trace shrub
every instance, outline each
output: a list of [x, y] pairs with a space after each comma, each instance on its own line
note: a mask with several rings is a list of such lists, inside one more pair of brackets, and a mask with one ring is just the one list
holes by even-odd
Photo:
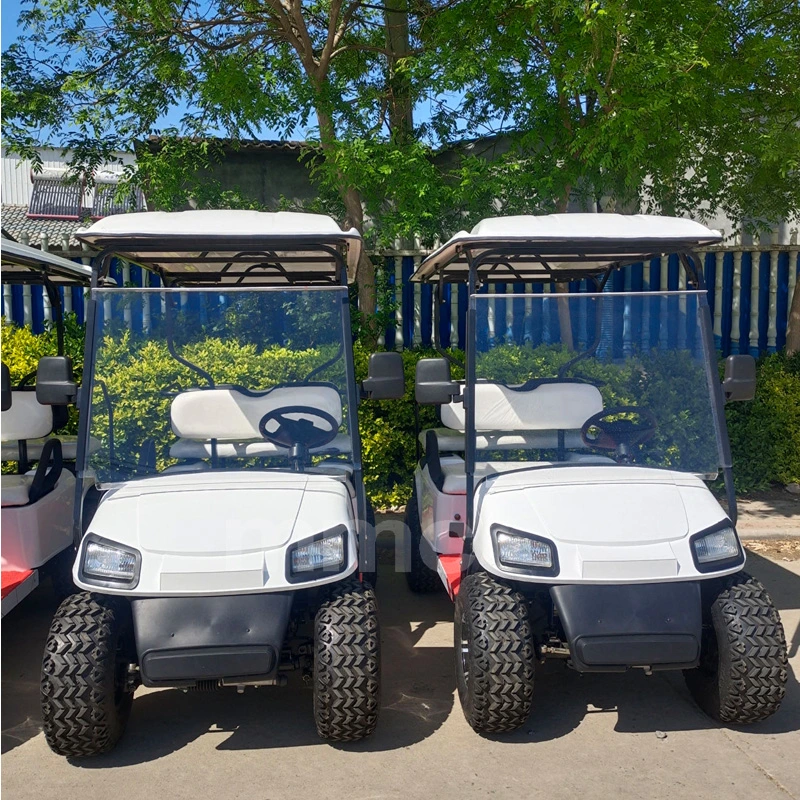
[[725, 408], [733, 458], [735, 480], [737, 491], [744, 492], [765, 488], [775, 482], [786, 484], [800, 481], [800, 353], [788, 356], [784, 353], [775, 353], [759, 361], [756, 396], [752, 402], [731, 403]]

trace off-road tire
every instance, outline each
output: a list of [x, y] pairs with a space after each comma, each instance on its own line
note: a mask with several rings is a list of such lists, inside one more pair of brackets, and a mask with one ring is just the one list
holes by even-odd
[[442, 590], [443, 585], [438, 573], [425, 563], [422, 548], [426, 548], [426, 552], [433, 558], [433, 553], [422, 533], [419, 515], [416, 485], [406, 506], [404, 521], [408, 532], [409, 562], [409, 570], [406, 574], [407, 583], [413, 593], [431, 593]]
[[485, 573], [468, 575], [462, 582], [455, 602], [455, 653], [457, 686], [463, 712], [470, 726], [478, 733], [496, 733], [512, 731], [524, 724], [529, 715], [533, 699], [535, 657], [533, 637], [526, 602], [521, 594]]
[[377, 721], [380, 703], [380, 633], [377, 604], [373, 587], [351, 578], [334, 587], [316, 614], [314, 628], [314, 714], [317, 731], [322, 738], [340, 742], [353, 741], [366, 737], [374, 731]]
[[778, 711], [785, 694], [788, 658], [784, 631], [777, 611], [769, 595], [761, 583], [746, 573], [740, 572], [723, 580], [718, 591], [705, 600], [703, 637], [700, 667], [684, 672], [686, 683], [696, 703], [712, 718], [725, 724], [742, 725], [762, 721]]
[[44, 651], [41, 682], [41, 704], [46, 742], [55, 753], [69, 757], [87, 757], [107, 752], [114, 747], [124, 732], [131, 709], [133, 694], [125, 685], [125, 666], [135, 654], [129, 606], [125, 600], [81, 592], [69, 597], [60, 605], [52, 621]]

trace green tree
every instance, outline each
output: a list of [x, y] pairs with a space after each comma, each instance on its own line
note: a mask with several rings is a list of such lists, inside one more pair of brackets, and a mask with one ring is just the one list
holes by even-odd
[[[88, 170], [152, 133], [165, 113], [179, 103], [189, 110], [156, 151], [143, 149], [138, 178], [165, 207], [181, 206], [190, 192], [201, 205], [250, 205], [253, 201], [212, 183], [205, 169], [217, 156], [208, 134], [252, 138], [268, 127], [285, 134], [310, 128], [308, 163], [321, 191], [317, 207], [356, 227], [377, 245], [415, 234], [430, 243], [491, 214], [564, 210], [570, 200], [588, 209], [656, 212], [704, 217], [720, 211], [758, 230], [800, 212], [800, 5], [794, 0], [477, 0], [249, 0], [243, 3], [155, 0], [33, 0], [24, 13], [25, 37], [5, 52], [3, 98], [5, 144], [31, 158], [44, 133], [71, 149], [77, 169]], [[364, 257], [358, 275], [362, 309], [375, 308], [374, 266]], [[796, 290], [790, 344], [800, 347], [800, 289]], [[430, 114], [416, 121], [412, 115], [423, 101]]]
[[[429, 19], [423, 30], [425, 50], [415, 66], [422, 79], [464, 99], [456, 110], [443, 105], [431, 124], [446, 134], [456, 129], [478, 130], [499, 136], [506, 152], [489, 163], [473, 159], [471, 179], [479, 193], [489, 191], [505, 213], [565, 210], [570, 200], [588, 210], [636, 211], [710, 217], [721, 211], [749, 232], [768, 229], [779, 220], [793, 218], [800, 208], [800, 3], [782, 0], [585, 0], [463, 0]], [[800, 351], [800, 282], [794, 294], [787, 350]]]
[[[249, 0], [243, 3], [160, 0], [36, 0], [21, 15], [26, 37], [5, 52], [3, 97], [5, 144], [35, 162], [42, 131], [58, 138], [72, 153], [74, 170], [87, 173], [118, 151], [153, 133], [160, 118], [178, 103], [189, 107], [178, 127], [167, 131], [158, 148], [140, 148], [140, 168], [136, 177], [163, 208], [181, 207], [189, 194], [201, 205], [251, 205], [252, 201], [209, 181], [207, 169], [218, 155], [208, 134], [215, 131], [234, 140], [271, 128], [287, 135], [297, 129], [311, 129], [308, 161], [322, 188], [324, 210], [332, 210], [343, 225], [367, 232], [369, 218], [379, 217], [384, 206], [395, 209], [383, 227], [385, 237], [405, 219], [402, 198], [431, 172], [429, 150], [414, 140], [412, 113], [415, 98], [405, 62], [410, 52], [406, 0], [392, 0], [391, 10], [362, 0], [325, 0], [301, 3], [284, 0]], [[358, 282], [364, 308], [375, 306], [374, 264], [365, 255], [358, 267]]]
[[[779, 0], [737, 0], [728, 4], [710, 0], [569, 0], [545, 1], [465, 0], [430, 18], [424, 30], [425, 51], [415, 67], [431, 82], [464, 98], [455, 114], [468, 129], [501, 135], [508, 144], [506, 152], [475, 175], [480, 181], [493, 180], [493, 193], [508, 212], [533, 208], [563, 210], [571, 198], [590, 210], [624, 209], [701, 216], [719, 211], [757, 226], [784, 219], [800, 208], [800, 93], [800, 5]], [[453, 110], [444, 108], [432, 124], [451, 131]]]

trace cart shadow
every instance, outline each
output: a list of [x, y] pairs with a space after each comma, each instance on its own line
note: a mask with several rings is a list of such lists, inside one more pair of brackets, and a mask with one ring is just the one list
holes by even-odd
[[42, 729], [39, 692], [42, 657], [46, 638], [53, 615], [59, 604], [48, 581], [43, 584], [22, 601], [2, 622], [2, 700], [0, 718], [2, 729], [2, 743], [0, 749], [3, 754], [23, 744], [40, 733]]
[[454, 689], [452, 643], [448, 637], [441, 646], [426, 646], [437, 626], [452, 619], [452, 607], [446, 596], [415, 598], [405, 587], [404, 577], [381, 565], [378, 593], [382, 627], [382, 704], [376, 731], [364, 740], [352, 743], [328, 743], [320, 739], [313, 722], [312, 693], [296, 673], [291, 673], [286, 688], [250, 688], [240, 695], [230, 688], [210, 693], [185, 692], [178, 690], [150, 690], [136, 695], [126, 734], [114, 750], [106, 755], [71, 762], [85, 769], [100, 769], [140, 764], [159, 759], [185, 747], [201, 736], [219, 736], [218, 751], [273, 750], [288, 747], [317, 745], [357, 752], [380, 752], [408, 747], [432, 735], [452, 712]]
[[[524, 725], [514, 733], [484, 736], [493, 741], [511, 743], [533, 743], [551, 741], [570, 734], [589, 716], [595, 714], [616, 714], [614, 729], [616, 733], [664, 733], [715, 729], [723, 727], [706, 716], [694, 703], [679, 673], [657, 673], [649, 677], [638, 671], [625, 674], [579, 674], [552, 664], [537, 672], [532, 713]], [[786, 697], [778, 713], [763, 723], [735, 728], [750, 735], [772, 735], [800, 730], [800, 684], [790, 668]]]

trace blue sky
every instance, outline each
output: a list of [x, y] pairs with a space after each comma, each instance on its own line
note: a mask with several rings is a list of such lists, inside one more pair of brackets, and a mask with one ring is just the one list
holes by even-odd
[[[24, 7], [22, 0], [2, 0], [1, 16], [2, 28], [0, 37], [2, 41], [2, 50], [4, 51], [24, 33], [18, 23], [19, 16]], [[159, 121], [159, 128], [177, 126], [186, 109], [185, 104], [177, 107]], [[276, 131], [264, 130], [260, 138], [267, 139], [281, 139]], [[302, 138], [304, 131], [296, 131], [294, 136], [289, 138]]]
[[[18, 19], [21, 11], [27, 4], [20, 0], [2, 0], [2, 27], [1, 34], [3, 52], [23, 34], [18, 23]], [[157, 128], [164, 128], [179, 125], [180, 121], [186, 110], [185, 104], [176, 107], [159, 121]], [[429, 120], [432, 112], [431, 103], [424, 101], [417, 105], [415, 112], [415, 119], [417, 123]], [[282, 138], [277, 131], [266, 129], [261, 132], [260, 139], [278, 139]], [[293, 139], [304, 139], [305, 130], [299, 129], [294, 131], [288, 138]], [[447, 98], [454, 103], [458, 102], [457, 97]], [[58, 145], [57, 141], [50, 144]]]

